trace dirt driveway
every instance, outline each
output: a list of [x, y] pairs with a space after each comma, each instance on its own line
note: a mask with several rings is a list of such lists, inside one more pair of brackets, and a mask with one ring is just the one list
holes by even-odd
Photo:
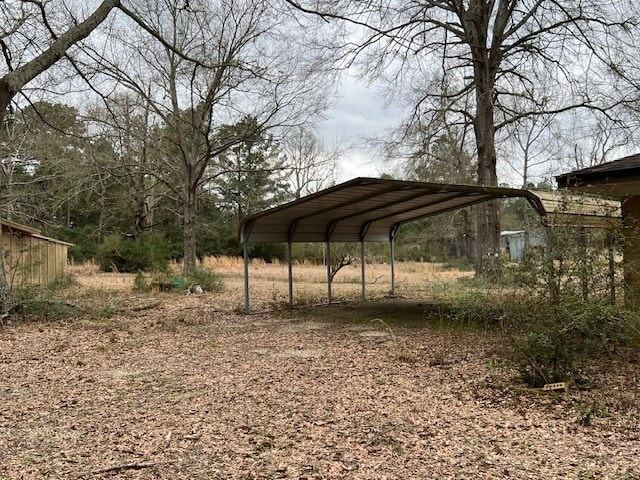
[[59, 479], [248, 479], [261, 478], [440, 479], [553, 479], [640, 479], [640, 434], [637, 366], [624, 366], [615, 382], [615, 395], [573, 390], [567, 394], [535, 395], [514, 389], [513, 371], [502, 363], [502, 341], [483, 332], [459, 333], [420, 328], [389, 328], [373, 318], [355, 323], [337, 322], [328, 307], [316, 320], [301, 320], [293, 310], [286, 315], [233, 313], [239, 299], [217, 295], [135, 295], [125, 288], [110, 291], [111, 314], [84, 314], [62, 321], [12, 324], [0, 329], [0, 479], [54, 478]]

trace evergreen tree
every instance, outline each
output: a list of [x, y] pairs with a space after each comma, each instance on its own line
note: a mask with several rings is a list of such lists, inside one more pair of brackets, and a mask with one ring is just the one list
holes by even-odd
[[221, 173], [217, 176], [214, 187], [219, 199], [219, 204], [222, 210], [230, 213], [236, 223], [245, 217], [273, 206], [291, 197], [283, 163], [273, 137], [260, 130], [256, 118], [246, 117], [234, 125], [223, 126], [218, 133], [218, 141], [225, 143], [231, 138], [245, 138], [242, 141], [217, 158], [216, 167]]

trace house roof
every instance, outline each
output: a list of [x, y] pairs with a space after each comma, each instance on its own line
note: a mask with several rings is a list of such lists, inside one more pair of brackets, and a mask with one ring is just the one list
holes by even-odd
[[556, 180], [559, 188], [566, 188], [615, 196], [622, 196], [640, 194], [640, 154], [635, 154], [606, 163], [556, 176]]
[[545, 216], [556, 211], [561, 202], [553, 199], [553, 193], [546, 195], [526, 190], [501, 187], [489, 187], [474, 185], [460, 185], [370, 178], [357, 178], [289, 203], [269, 209], [243, 219], [239, 227], [239, 241], [252, 243], [269, 242], [321, 242], [328, 241], [357, 242], [361, 241], [374, 242], [389, 241], [400, 225], [442, 213], [462, 208], [490, 200], [516, 197], [525, 198], [539, 214]]

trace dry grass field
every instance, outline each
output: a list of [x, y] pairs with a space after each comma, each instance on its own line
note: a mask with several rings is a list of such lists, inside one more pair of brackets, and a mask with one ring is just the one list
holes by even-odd
[[[132, 290], [134, 275], [99, 273], [93, 266], [73, 267], [76, 283], [41, 302], [41, 317], [16, 318], [0, 330], [0, 479], [430, 479], [640, 479], [640, 376], [637, 357], [620, 359], [603, 375], [587, 371], [593, 381], [590, 390], [572, 388], [566, 393], [536, 393], [520, 388], [515, 370], [505, 360], [505, 340], [497, 332], [480, 328], [448, 328], [419, 321], [434, 304], [432, 298], [457, 292], [463, 272], [447, 271], [434, 264], [398, 264], [398, 298], [388, 298], [390, 273], [386, 264], [368, 268], [370, 302], [345, 302], [332, 306], [314, 305], [327, 297], [323, 267], [295, 265], [295, 300], [312, 306], [301, 309], [273, 310], [287, 298], [286, 265], [251, 264], [252, 315], [243, 315], [241, 262], [229, 259], [207, 259], [205, 266], [224, 275], [225, 291], [191, 295], [159, 292], [139, 293]], [[333, 294], [339, 300], [359, 298], [359, 268], [347, 267], [337, 275]]]

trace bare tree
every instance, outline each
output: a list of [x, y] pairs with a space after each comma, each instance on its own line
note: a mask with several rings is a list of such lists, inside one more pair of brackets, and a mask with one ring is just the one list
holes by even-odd
[[284, 166], [290, 173], [290, 179], [294, 196], [297, 199], [304, 195], [314, 193], [335, 183], [337, 176], [337, 162], [342, 152], [339, 146], [328, 150], [316, 135], [307, 128], [300, 126], [287, 133], [280, 146], [281, 153], [284, 157]]
[[633, 144], [633, 129], [627, 128], [631, 125], [621, 125], [611, 122], [607, 116], [598, 114], [580, 115], [576, 112], [572, 112], [571, 119], [558, 125], [556, 132], [564, 147], [562, 171], [586, 168], [610, 161]]
[[132, 225], [133, 237], [137, 238], [143, 233], [152, 231], [154, 211], [159, 199], [164, 195], [165, 189], [161, 186], [155, 173], [161, 168], [159, 150], [156, 144], [162, 140], [161, 128], [154, 120], [150, 105], [142, 98], [130, 94], [126, 95], [114, 95], [107, 100], [107, 106], [93, 108], [86, 119], [91, 122], [98, 135], [112, 146], [114, 155], [111, 161], [104, 161], [94, 164], [94, 171], [106, 172], [122, 187], [121, 192], [124, 197], [120, 199], [120, 204], [127, 205], [129, 210], [133, 210], [134, 225]]
[[560, 154], [559, 138], [554, 129], [558, 130], [558, 125], [554, 116], [532, 116], [523, 118], [517, 122], [510, 125], [505, 131], [505, 138], [501, 149], [504, 153], [505, 165], [509, 170], [509, 175], [519, 179], [519, 184], [524, 188], [529, 188], [533, 178], [541, 172], [548, 173], [543, 167], [548, 166], [551, 161], [558, 158]]
[[[413, 120], [418, 121], [425, 112], [443, 108], [447, 117], [473, 126], [477, 156], [477, 180], [482, 185], [497, 185], [496, 131], [525, 116], [556, 113], [579, 107], [602, 108], [594, 83], [590, 82], [593, 69], [591, 39], [615, 34], [617, 29], [623, 30], [635, 20], [626, 18], [618, 2], [541, 0], [436, 0], [379, 2], [374, 0], [343, 0], [304, 2], [285, 0], [299, 10], [314, 14], [327, 21], [340, 20], [362, 28], [358, 39], [351, 34], [345, 44], [347, 59], [365, 59], [359, 64], [370, 78], [390, 72], [393, 79], [410, 83], [413, 89], [423, 93], [414, 106]], [[497, 202], [477, 207], [478, 243], [477, 271], [498, 275], [499, 225]], [[551, 79], [556, 85], [554, 98], [542, 105], [536, 87], [540, 79]], [[518, 110], [514, 99], [525, 98], [530, 109]], [[441, 86], [444, 80], [447, 86], [446, 92]]]
[[[275, 11], [263, 0], [231, 0], [201, 1], [164, 0], [159, 2], [141, 1], [131, 15], [165, 41], [158, 43], [148, 35], [130, 33], [123, 23], [121, 35], [115, 27], [111, 34], [118, 42], [117, 53], [107, 55], [99, 45], [87, 54], [96, 75], [109, 78], [114, 88], [126, 88], [144, 100], [161, 125], [162, 141], [155, 145], [162, 164], [153, 174], [166, 185], [183, 206], [182, 214], [185, 270], [194, 269], [196, 262], [196, 218], [199, 187], [216, 175], [215, 161], [221, 154], [262, 130], [280, 125], [295, 125], [318, 113], [324, 106], [323, 95], [322, 57], [306, 54], [293, 41], [294, 31], [287, 18]], [[223, 126], [233, 123], [248, 114], [257, 120], [253, 131], [238, 130], [238, 134], [225, 137], [218, 134]]]

